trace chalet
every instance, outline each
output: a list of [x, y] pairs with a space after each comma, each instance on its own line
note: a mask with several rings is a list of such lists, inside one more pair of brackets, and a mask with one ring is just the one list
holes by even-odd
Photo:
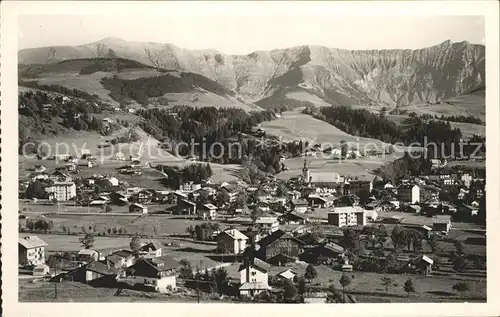
[[312, 208], [324, 208], [329, 207], [332, 203], [333, 205], [333, 201], [329, 201], [327, 198], [319, 196], [320, 195], [310, 194], [307, 198], [307, 200]]
[[99, 252], [95, 250], [89, 249], [82, 249], [77, 253], [76, 258], [77, 261], [86, 261], [84, 262], [98, 261], [100, 256]]
[[364, 209], [358, 206], [353, 207], [335, 207], [332, 211], [328, 212], [328, 223], [339, 227], [348, 226], [366, 226], [366, 214]]
[[434, 262], [432, 259], [425, 255], [421, 255], [421, 256], [411, 260], [410, 264], [412, 268], [414, 268], [416, 272], [425, 275], [430, 275], [432, 271], [432, 266]]
[[285, 269], [287, 270], [282, 271], [277, 274], [276, 275], [276, 279], [281, 280], [296, 282], [298, 274], [294, 271], [290, 269]]
[[309, 222], [309, 218], [304, 214], [303, 213], [291, 212], [292, 213], [288, 213], [280, 217], [281, 222], [285, 223], [286, 224], [307, 224], [305, 223]]
[[245, 296], [253, 296], [258, 294], [263, 291], [267, 291], [271, 289], [268, 284], [268, 273], [271, 266], [267, 263], [255, 257], [253, 260], [239, 267], [240, 279], [240, 285], [239, 291], [240, 295]]
[[241, 189], [238, 185], [234, 184], [225, 183], [221, 185], [221, 190], [225, 190], [228, 195], [230, 199], [230, 202], [234, 202], [234, 201], [238, 196], [241, 191]]
[[115, 268], [108, 262], [92, 261], [69, 272], [65, 274], [72, 277], [70, 278], [74, 281], [77, 281], [93, 285], [114, 286], [116, 283], [116, 277], [119, 270]]
[[344, 186], [344, 194], [347, 195], [352, 194], [361, 197], [369, 196], [373, 189], [373, 182], [371, 181], [353, 180], [355, 181], [350, 181], [346, 184]]
[[182, 192], [188, 193], [196, 191], [200, 189], [201, 189], [201, 184], [196, 183], [192, 182], [187, 182], [189, 183], [184, 183], [180, 185], [179, 190]]
[[225, 254], [238, 254], [243, 253], [247, 245], [248, 237], [236, 229], [229, 229], [222, 232], [216, 237], [217, 245], [217, 252]]
[[148, 212], [148, 208], [143, 205], [137, 203], [133, 203], [129, 205], [129, 212], [132, 213], [136, 213], [147, 214]]
[[69, 175], [61, 171], [57, 170], [50, 174], [48, 178], [48, 179], [52, 181], [53, 182], [70, 182], [72, 181], [72, 177]]
[[255, 223], [258, 226], [262, 229], [271, 230], [271, 231], [276, 229], [279, 227], [279, 223], [276, 217], [261, 217], [257, 219]]
[[421, 207], [418, 205], [409, 205], [406, 209], [407, 212], [419, 214], [421, 211]]
[[451, 228], [452, 224], [451, 221], [451, 217], [447, 215], [438, 215], [433, 218], [433, 227], [432, 227], [434, 231], [442, 231], [448, 233]]
[[204, 204], [200, 206], [199, 206], [197, 210], [198, 214], [199, 214], [200, 218], [214, 220], [217, 214], [217, 208], [215, 205], [211, 204]]
[[280, 266], [290, 262], [295, 262], [302, 251], [304, 244], [302, 241], [283, 231], [278, 229], [257, 242], [259, 248], [257, 251], [259, 258], [273, 264]]
[[154, 198], [154, 194], [153, 191], [149, 190], [142, 190], [132, 195], [133, 199], [134, 200], [138, 203], [142, 204], [151, 203]]
[[365, 208], [364, 212], [367, 220], [372, 222], [377, 220], [378, 218], [378, 214], [376, 210], [375, 209], [367, 210]]
[[119, 186], [119, 180], [115, 177], [111, 177], [107, 179], [108, 185], [108, 186], [112, 187], [116, 187]]
[[308, 248], [307, 252], [301, 255], [301, 259], [304, 259], [309, 262], [319, 264], [331, 265], [335, 262], [339, 262], [343, 257], [346, 251], [342, 247], [334, 243], [321, 243], [318, 245], [312, 246], [312, 248]]
[[112, 192], [110, 195], [110, 202], [116, 205], [120, 205], [122, 206], [128, 204], [128, 197], [125, 193], [121, 192]]
[[124, 154], [120, 152], [118, 152], [115, 156], [115, 160], [119, 160], [123, 161], [127, 159], [126, 158]]
[[45, 166], [37, 164], [37, 165], [34, 166], [34, 172], [37, 173], [42, 173], [46, 171], [48, 169]]
[[432, 230], [432, 228], [426, 225], [407, 224], [405, 224], [404, 227], [406, 228], [415, 230], [419, 232], [423, 235], [423, 237], [427, 239], [430, 238]]
[[36, 236], [27, 236], [25, 237], [20, 237], [18, 244], [18, 251], [19, 265], [32, 265], [45, 264], [45, 248], [48, 244]]
[[133, 286], [138, 286], [153, 290], [157, 292], [164, 293], [177, 289], [176, 278], [176, 271], [181, 265], [171, 257], [167, 255], [163, 255], [163, 256], [151, 258], [143, 258], [125, 270], [116, 277], [119, 282], [124, 282]]
[[398, 198], [403, 202], [407, 202], [413, 204], [420, 202], [420, 187], [417, 185], [413, 185], [409, 184], [411, 185], [400, 185], [397, 190], [398, 192]]
[[113, 253], [109, 255], [106, 259], [109, 263], [111, 268], [112, 267], [118, 269], [129, 267], [135, 263], [135, 259], [134, 252], [129, 250], [121, 250], [119, 251], [113, 252]]
[[137, 193], [143, 190], [142, 188], [136, 187], [130, 187], [126, 188], [126, 195], [132, 195]]
[[292, 200], [290, 204], [293, 211], [297, 213], [305, 213], [307, 212], [309, 208], [309, 204], [306, 200], [302, 199], [298, 199], [296, 200]]
[[145, 258], [158, 257], [162, 256], [162, 250], [163, 244], [156, 240], [153, 240], [146, 243], [142, 244], [140, 248], [139, 249], [139, 254]]
[[71, 156], [68, 154], [56, 154], [55, 156], [54, 154], [54, 159], [58, 161], [65, 161]]
[[197, 210], [197, 207], [196, 203], [192, 202], [187, 199], [178, 199], [177, 204], [177, 211], [179, 214], [194, 215], [195, 215]]
[[48, 265], [44, 264], [37, 264], [33, 269], [33, 276], [46, 276], [50, 274], [50, 269]]
[[479, 210], [480, 209], [476, 206], [464, 204], [463, 204], [457, 207], [457, 213], [459, 216], [460, 217], [465, 218], [477, 215]]
[[292, 200], [296, 200], [301, 198], [302, 195], [300, 191], [294, 190], [290, 190], [292, 191], [288, 191], [287, 194], [288, 199]]

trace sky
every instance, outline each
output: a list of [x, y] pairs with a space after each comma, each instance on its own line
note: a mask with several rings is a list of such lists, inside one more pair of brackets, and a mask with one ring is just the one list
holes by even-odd
[[257, 50], [268, 50], [303, 45], [319, 45], [333, 48], [354, 49], [415, 49], [435, 45], [448, 40], [455, 42], [466, 41], [477, 44], [484, 44], [485, 31], [484, 18], [479, 16], [406, 16], [402, 17], [336, 16], [303, 13], [299, 15], [271, 14], [252, 15], [240, 12], [240, 14], [222, 15], [207, 14], [185, 15], [181, 14], [145, 15], [67, 15], [19, 15], [18, 44], [19, 49], [49, 46], [88, 44], [109, 37], [116, 37], [129, 41], [170, 43], [182, 48], [191, 49], [215, 49], [228, 54], [247, 54]]

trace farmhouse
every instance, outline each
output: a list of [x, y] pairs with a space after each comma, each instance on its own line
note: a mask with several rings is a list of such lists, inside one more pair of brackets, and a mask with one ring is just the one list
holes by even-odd
[[142, 245], [139, 249], [139, 254], [144, 257], [148, 258], [153, 257], [158, 257], [162, 256], [162, 249], [163, 245], [158, 241], [156, 240], [152, 240]]
[[276, 217], [260, 217], [260, 218], [256, 220], [256, 225], [260, 227], [261, 229], [274, 230], [278, 228], [279, 227], [279, 223]]
[[48, 245], [43, 240], [36, 236], [28, 236], [19, 238], [18, 249], [19, 265], [32, 265], [45, 264], [45, 247]]
[[245, 296], [253, 296], [259, 294], [260, 292], [269, 290], [270, 288], [268, 284], [268, 273], [270, 269], [270, 265], [267, 263], [255, 257], [253, 260], [245, 264], [241, 265], [239, 269], [241, 287], [240, 285], [239, 291], [240, 295]]
[[219, 253], [230, 254], [238, 254], [243, 253], [247, 245], [248, 237], [236, 229], [229, 229], [222, 232], [216, 237], [217, 245], [217, 250]]
[[48, 178], [48, 179], [52, 181], [53, 182], [70, 182], [72, 181], [72, 177], [69, 175], [61, 171], [57, 170], [50, 174]]
[[449, 232], [449, 229], [450, 231], [452, 225], [451, 221], [451, 217], [447, 215], [438, 215], [433, 218], [433, 230], [436, 231], [440, 231]]
[[179, 188], [180, 191], [188, 193], [196, 191], [200, 189], [201, 189], [201, 184], [195, 183], [191, 181], [191, 182], [181, 184]]
[[148, 208], [140, 204], [136, 203], [133, 203], [129, 205], [129, 212], [132, 213], [137, 213], [147, 214], [148, 212]]
[[398, 192], [398, 196], [400, 201], [409, 203], [414, 204], [420, 202], [420, 187], [417, 185], [413, 185], [407, 184], [409, 185], [403, 185], [399, 186], [397, 190]]
[[151, 289], [157, 292], [166, 293], [177, 288], [176, 281], [176, 269], [180, 266], [179, 263], [169, 256], [164, 254], [164, 256], [146, 259], [144, 258], [125, 270], [117, 276], [117, 281], [124, 282], [133, 286], [139, 286]]
[[295, 262], [303, 249], [304, 243], [300, 240], [287, 233], [282, 230], [278, 229], [257, 242], [259, 247], [257, 251], [259, 258], [273, 264], [280, 266], [290, 262]]
[[286, 270], [279, 272], [276, 276], [277, 279], [286, 280], [294, 282], [295, 281], [298, 274], [294, 271], [290, 269], [286, 269]]
[[134, 264], [135, 262], [134, 252], [129, 250], [121, 250], [113, 253], [108, 256], [106, 260], [109, 262], [110, 266], [119, 269], [128, 267]]
[[295, 200], [292, 200], [291, 203], [292, 210], [297, 213], [306, 213], [309, 208], [309, 205], [307, 201], [303, 199], [299, 199]]
[[82, 249], [77, 253], [76, 260], [79, 261], [84, 261], [88, 262], [93, 261], [98, 261], [99, 259], [99, 252], [95, 250], [89, 249]]
[[203, 219], [207, 219], [214, 220], [217, 214], [217, 208], [215, 205], [211, 204], [203, 204], [198, 208], [198, 212], [199, 216]]

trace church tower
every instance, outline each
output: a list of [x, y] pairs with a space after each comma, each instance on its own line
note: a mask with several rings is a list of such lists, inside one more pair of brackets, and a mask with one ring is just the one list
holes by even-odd
[[304, 158], [304, 163], [302, 171], [302, 178], [305, 183], [309, 183], [310, 179], [310, 174], [309, 170], [307, 166], [307, 161], [305, 157]]

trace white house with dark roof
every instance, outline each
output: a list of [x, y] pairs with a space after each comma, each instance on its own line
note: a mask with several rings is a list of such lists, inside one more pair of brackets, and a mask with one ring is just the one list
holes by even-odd
[[240, 281], [241, 285], [239, 289], [240, 295], [247, 296], [253, 296], [259, 294], [260, 292], [269, 290], [271, 288], [268, 284], [268, 273], [270, 269], [271, 265], [255, 257], [253, 260], [245, 264], [242, 264], [239, 269], [240, 277]]
[[218, 252], [226, 254], [241, 254], [245, 249], [247, 245], [248, 237], [236, 229], [229, 229], [220, 233], [216, 238], [217, 244], [217, 248]]
[[38, 237], [36, 236], [28, 236], [19, 238], [18, 249], [19, 265], [34, 265], [45, 264], [45, 248], [48, 244]]

